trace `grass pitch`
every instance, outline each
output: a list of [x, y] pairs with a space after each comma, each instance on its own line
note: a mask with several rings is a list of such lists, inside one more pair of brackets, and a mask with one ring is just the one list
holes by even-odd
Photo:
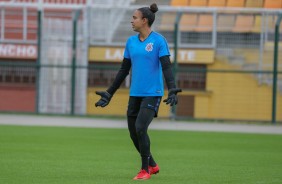
[[[128, 131], [124, 129], [69, 128], [65, 127], [35, 127], [13, 126], [0, 126], [0, 183], [7, 184], [118, 184], [129, 184], [143, 181], [133, 181], [132, 179], [140, 169], [140, 159], [129, 137]], [[245, 134], [233, 133], [218, 133], [179, 131], [162, 131], [150, 130], [149, 133], [151, 138], [152, 152], [161, 169], [159, 175], [153, 175], [151, 179], [143, 182], [158, 184], [275, 184], [280, 184], [282, 180], [282, 135]]]

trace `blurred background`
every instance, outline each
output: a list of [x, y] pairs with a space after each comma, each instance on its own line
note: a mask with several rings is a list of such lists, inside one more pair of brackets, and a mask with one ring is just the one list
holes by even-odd
[[[126, 79], [111, 101], [110, 105], [105, 108], [95, 108], [95, 103], [98, 99], [95, 90], [106, 90], [113, 81], [122, 61], [125, 43], [128, 37], [136, 33], [132, 31], [130, 22], [134, 10], [155, 2], [159, 7], [153, 29], [166, 37], [171, 51], [171, 59], [177, 84], [183, 91], [179, 96], [179, 104], [175, 109], [162, 104], [160, 108], [159, 117], [166, 118], [201, 120], [244, 121], [255, 121], [275, 123], [282, 122], [282, 60], [281, 56], [282, 44], [282, 24], [276, 24], [282, 14], [282, 0], [129, 0], [0, 0], [0, 112], [70, 115], [124, 117], [126, 113], [130, 82], [130, 74]], [[276, 42], [279, 49], [274, 50]]]

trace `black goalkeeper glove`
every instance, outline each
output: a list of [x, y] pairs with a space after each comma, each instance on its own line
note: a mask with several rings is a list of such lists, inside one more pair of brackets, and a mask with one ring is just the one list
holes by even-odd
[[101, 99], [97, 102], [95, 104], [96, 107], [100, 106], [103, 107], [107, 106], [109, 103], [112, 97], [112, 95], [106, 91], [96, 91], [96, 94], [101, 96]]
[[181, 92], [183, 91], [179, 88], [173, 88], [169, 90], [168, 94], [168, 98], [163, 101], [164, 102], [168, 105], [169, 103], [170, 105], [171, 106], [176, 105], [178, 102], [177, 93]]

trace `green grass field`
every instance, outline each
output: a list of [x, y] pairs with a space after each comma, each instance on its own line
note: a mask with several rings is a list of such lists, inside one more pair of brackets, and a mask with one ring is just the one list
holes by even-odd
[[159, 174], [153, 176], [149, 181], [133, 181], [132, 179], [140, 169], [140, 159], [132, 144], [126, 129], [69, 128], [65, 127], [42, 127], [0, 126], [0, 183], [5, 184], [122, 184], [141, 182], [160, 184], [275, 184], [282, 184], [282, 135], [245, 134], [233, 133], [219, 133], [176, 131], [162, 131], [150, 130], [152, 146], [152, 152], [161, 169]]

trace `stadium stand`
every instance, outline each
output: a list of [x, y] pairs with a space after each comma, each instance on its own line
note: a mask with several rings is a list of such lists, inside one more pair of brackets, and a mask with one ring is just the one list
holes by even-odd
[[217, 31], [222, 32], [227, 32], [232, 30], [235, 24], [235, 17], [236, 19], [235, 15], [231, 14], [220, 14], [219, 16], [218, 14], [217, 27]]
[[[220, 0], [182, 0], [171, 0], [171, 6], [204, 7], [226, 7], [235, 8], [239, 7], [250, 8], [282, 8], [282, 0]], [[229, 31], [237, 33], [257, 33], [261, 32], [262, 19], [260, 15], [246, 15], [234, 16], [237, 12], [230, 11], [227, 13], [222, 15], [218, 15], [217, 22], [219, 32]], [[183, 15], [180, 22], [180, 27], [181, 31], [211, 32], [212, 28], [213, 20], [212, 15], [204, 15], [194, 14], [192, 15]], [[164, 14], [161, 23], [160, 28], [163, 30], [173, 30], [173, 26], [167, 26], [174, 20], [175, 16], [172, 16]], [[273, 30], [275, 21], [270, 18], [267, 23], [270, 30]], [[164, 27], [171, 27], [167, 29]]]
[[170, 6], [186, 6], [209, 7], [236, 7], [255, 8], [272, 8], [270, 9], [277, 8], [282, 8], [282, 0], [171, 0]]
[[282, 0], [265, 0], [264, 8], [278, 8], [278, 9], [282, 8]]
[[253, 30], [254, 16], [252, 15], [238, 15], [236, 18], [235, 26], [234, 27], [232, 31], [235, 32], [251, 32], [252, 28]]
[[26, 9], [18, 8], [14, 7], [16, 8], [6, 8], [5, 11], [5, 25], [4, 23], [5, 31], [5, 36], [4, 34], [5, 39], [9, 39], [11, 40], [15, 39], [28, 40], [36, 40], [37, 30], [37, 13], [36, 9], [31, 9], [33, 8]]
[[208, 3], [208, 7], [225, 7], [226, 5], [226, 0], [209, 0]]
[[188, 6], [188, 5], [190, 1], [191, 0], [171, 0], [171, 1], [170, 5], [173, 6]]
[[176, 19], [176, 13], [166, 13], [162, 15], [161, 22], [158, 28], [162, 31], [173, 31], [174, 29], [174, 23]]
[[198, 20], [198, 15], [196, 14], [184, 14], [181, 16], [180, 25], [180, 31], [192, 31], [196, 28]]
[[256, 33], [260, 33], [262, 31], [261, 28], [262, 30], [261, 26], [262, 20], [260, 15], [257, 15], [255, 16], [254, 25], [251, 31], [251, 32]]
[[[1, 33], [1, 40], [5, 40], [6, 42], [15, 41], [21, 43], [36, 43], [37, 37], [37, 7], [30, 7], [26, 8], [26, 6], [20, 7], [16, 7], [10, 6], [12, 7], [7, 7], [2, 9], [1, 13], [0, 18], [2, 22], [0, 25], [4, 27]], [[46, 15], [50, 15], [54, 17], [57, 15], [59, 15], [61, 19], [63, 14], [69, 15], [72, 10], [62, 9], [44, 9]], [[43, 3], [69, 4], [86, 4], [87, 0], [44, 0]], [[38, 3], [38, 0], [0, 0], [0, 4], [2, 2], [8, 3], [6, 2], [15, 3]], [[66, 19], [72, 18], [69, 16], [65, 16]]]
[[[158, 2], [156, 3], [163, 5], [179, 6], [196, 7], [228, 7], [265, 8], [282, 8], [282, 0], [167, 0]], [[36, 11], [28, 11], [27, 21], [26, 28], [24, 23], [24, 19], [18, 18], [23, 15], [22, 11], [16, 10], [11, 10], [7, 16], [8, 23], [5, 23], [5, 38], [8, 39], [36, 40], [36, 30], [37, 28], [35, 16]], [[262, 19], [260, 15], [249, 16], [245, 15], [235, 16], [231, 15], [218, 15], [217, 22], [219, 32], [228, 31], [239, 33], [259, 33], [261, 30]], [[181, 19], [181, 31], [209, 32], [213, 30], [212, 29], [213, 20], [212, 15], [203, 15], [195, 14], [193, 15], [184, 15]], [[169, 15], [164, 13], [161, 18], [159, 27], [161, 30], [172, 31], [173, 29], [173, 22], [175, 19], [175, 15]], [[75, 0], [77, 1], [69, 0], [44, 0], [44, 2], [54, 3], [79, 4], [84, 4], [88, 2], [85, 0]], [[1, 0], [0, 2], [38, 2], [38, 0]], [[275, 20], [269, 18], [267, 23], [270, 30], [273, 29]], [[148, 3], [141, 0], [136, 0], [131, 3], [133, 5]]]
[[208, 0], [190, 0], [190, 2], [189, 6], [202, 7], [206, 7], [208, 3]]
[[264, 0], [246, 0], [246, 2], [245, 7], [248, 8], [262, 8], [263, 6], [263, 4]]
[[194, 30], [198, 32], [211, 32], [213, 29], [213, 16], [209, 14], [205, 15], [204, 13], [203, 15], [199, 15], [198, 23], [196, 28]]
[[245, 0], [227, 0], [227, 2], [226, 6], [229, 7], [244, 7], [245, 5]]
[[[168, 41], [171, 49], [173, 49], [175, 39], [174, 34], [174, 26], [177, 12], [182, 12], [178, 35], [179, 61], [179, 68], [177, 80], [178, 85], [187, 91], [192, 90], [198, 91], [211, 90], [210, 75], [203, 72], [189, 72], [189, 69], [208, 69], [221, 62], [240, 70], [273, 70], [273, 52], [274, 26], [277, 20], [277, 13], [282, 7], [282, 0], [158, 0], [50, 0], [43, 0], [44, 3], [59, 4], [65, 4], [68, 10], [44, 8], [44, 27], [49, 35], [44, 34], [42, 41], [44, 46], [41, 64], [70, 65], [72, 25], [71, 19], [73, 10], [69, 7], [77, 8], [77, 4], [85, 5], [87, 13], [86, 21], [77, 26], [85, 28], [78, 36], [78, 42], [79, 53], [86, 53], [84, 58], [78, 57], [81, 61], [85, 61], [85, 67], [90, 66], [86, 72], [81, 71], [80, 77], [77, 83], [85, 85], [79, 89], [87, 89], [84, 87], [103, 87], [110, 85], [114, 79], [116, 72], [112, 67], [119, 66], [120, 62], [118, 56], [115, 61], [110, 60], [118, 55], [122, 58], [122, 50], [129, 35], [136, 34], [132, 31], [130, 22], [133, 8], [129, 6], [148, 5], [155, 2], [159, 5], [171, 5], [161, 9], [157, 14], [153, 29], [164, 35]], [[29, 4], [38, 2], [38, 0], [0, 0], [5, 7], [0, 7], [0, 43], [7, 43], [31, 43], [36, 46], [37, 40], [37, 8], [25, 8]], [[66, 95], [60, 96], [62, 91], [69, 89], [70, 71], [59, 68], [50, 69], [42, 67], [43, 77], [40, 82], [45, 87], [40, 90], [46, 94], [56, 94], [62, 100]], [[29, 86], [35, 86], [36, 68], [28, 69], [17, 68], [12, 70], [4, 67], [0, 69], [0, 81], [8, 83], [25, 83]], [[103, 57], [109, 57], [109, 60], [90, 60], [87, 56], [87, 52], [90, 47], [101, 48], [105, 50], [111, 48], [112, 50], [119, 49], [120, 55], [115, 52], [102, 52], [95, 51], [94, 54], [99, 53]], [[263, 74], [263, 78], [253, 71], [254, 81], [258, 84], [272, 84], [271, 74]], [[22, 8], [6, 7], [7, 2], [14, 2], [27, 3]], [[112, 8], [100, 6], [96, 7], [88, 2], [94, 2], [100, 4], [114, 3]], [[279, 59], [279, 68], [281, 72], [282, 59]], [[55, 100], [57, 107], [63, 103]], [[49, 99], [42, 99], [48, 106]], [[212, 62], [207, 62], [205, 57], [211, 58]], [[86, 95], [85, 91], [77, 90], [81, 94]], [[36, 57], [26, 62], [34, 62]], [[213, 53], [212, 57], [207, 56], [209, 52]], [[282, 83], [278, 81], [282, 91]], [[277, 77], [281, 80], [282, 74]], [[127, 83], [122, 85], [128, 87]], [[22, 58], [17, 58], [23, 62]], [[216, 90], [211, 93], [216, 94]]]

